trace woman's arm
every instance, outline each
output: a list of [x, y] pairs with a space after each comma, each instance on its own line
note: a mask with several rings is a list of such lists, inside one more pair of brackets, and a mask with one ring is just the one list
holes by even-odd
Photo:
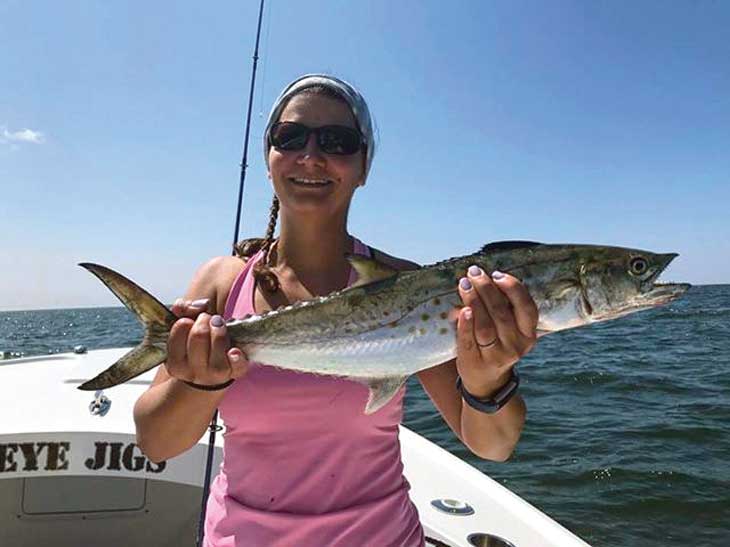
[[208, 392], [192, 388], [167, 374], [163, 365], [159, 370], [154, 383], [136, 402], [134, 410], [137, 444], [146, 456], [153, 462], [159, 462], [176, 456], [193, 447], [206, 431], [215, 410], [218, 406], [226, 390]]
[[[183, 300], [179, 300], [173, 307], [173, 312], [181, 318], [173, 326], [168, 343], [168, 359], [158, 370], [152, 385], [137, 400], [134, 410], [138, 446], [153, 461], [158, 462], [176, 456], [194, 446], [204, 433], [215, 410], [224, 396], [226, 390], [204, 391], [186, 385], [182, 380], [209, 385], [218, 384], [245, 374], [247, 364], [241, 351], [230, 347], [225, 325], [218, 326], [209, 311], [217, 315], [223, 312], [228, 292], [244, 264], [239, 258], [221, 257], [212, 260], [201, 267], [192, 281]], [[197, 300], [198, 306], [191, 305]]]
[[473, 409], [464, 402], [456, 387], [457, 372], [456, 359], [420, 372], [418, 376], [425, 390], [447, 423], [461, 441], [478, 457], [495, 461], [507, 461], [519, 439], [526, 415], [526, 407], [520, 395], [516, 394], [504, 407], [494, 414], [486, 414]]
[[472, 266], [465, 279], [460, 280], [458, 291], [465, 306], [459, 313], [457, 327], [457, 359], [418, 373], [422, 384], [450, 427], [471, 451], [482, 458], [499, 461], [508, 459], [520, 437], [526, 414], [526, 407], [520, 395], [515, 395], [496, 413], [488, 414], [472, 408], [463, 399], [456, 386], [457, 374], [461, 377], [464, 389], [478, 399], [489, 399], [509, 381], [513, 368], [520, 358], [530, 351], [536, 342], [537, 309], [525, 287], [515, 277], [498, 273], [489, 275]]

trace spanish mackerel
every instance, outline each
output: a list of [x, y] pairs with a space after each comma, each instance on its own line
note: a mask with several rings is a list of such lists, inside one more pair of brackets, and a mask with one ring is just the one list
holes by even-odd
[[[641, 250], [590, 245], [558, 245], [519, 241], [490, 243], [476, 253], [443, 261], [411, 271], [398, 272], [363, 255], [347, 256], [358, 275], [358, 282], [346, 289], [248, 318], [228, 321], [227, 328], [232, 344], [241, 348], [251, 361], [296, 371], [345, 377], [365, 384], [370, 388], [365, 413], [373, 413], [389, 401], [410, 375], [456, 357], [455, 323], [450, 312], [463, 306], [457, 291], [458, 281], [474, 263], [486, 272], [499, 270], [522, 280], [539, 310], [538, 336], [611, 319], [670, 302], [687, 291], [689, 284], [658, 284], [654, 282], [677, 254], [657, 254]], [[143, 341], [106, 370], [78, 387], [83, 390], [103, 389], [125, 382], [165, 361], [169, 330], [177, 318], [161, 303], [131, 281], [103, 266], [86, 263], [80, 265], [100, 278], [147, 327]]]

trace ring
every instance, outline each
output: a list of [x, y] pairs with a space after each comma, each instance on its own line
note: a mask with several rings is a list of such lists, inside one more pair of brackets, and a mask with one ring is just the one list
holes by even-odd
[[498, 339], [496, 336], [492, 341], [486, 344], [481, 344], [477, 342], [477, 346], [482, 349], [491, 347], [495, 345], [497, 343]]

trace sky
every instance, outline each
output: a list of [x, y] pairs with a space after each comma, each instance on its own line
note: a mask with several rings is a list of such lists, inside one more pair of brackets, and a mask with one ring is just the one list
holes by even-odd
[[[265, 232], [271, 195], [262, 155], [262, 131], [273, 100], [287, 83], [305, 72], [326, 72], [356, 84], [369, 103], [378, 127], [379, 145], [367, 184], [355, 194], [348, 229], [366, 243], [423, 264], [473, 252], [488, 242], [515, 238], [554, 243], [595, 243], [681, 253], [662, 279], [702, 284], [730, 282], [730, 1], [400, 1], [268, 0], [263, 24], [240, 238], [258, 236]], [[114, 297], [77, 262], [97, 262], [119, 270], [168, 303], [183, 294], [196, 268], [212, 256], [229, 254], [233, 235], [258, 1], [180, 2], [0, 1], [0, 310], [118, 305]]]

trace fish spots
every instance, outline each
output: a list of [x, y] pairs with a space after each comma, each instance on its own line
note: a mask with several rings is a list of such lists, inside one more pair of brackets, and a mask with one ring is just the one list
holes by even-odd
[[436, 297], [433, 299], [433, 303], [435, 306], [439, 306], [441, 303], [441, 302], [440, 298]]
[[416, 332], [416, 327], [414, 326], [410, 326], [408, 330], [408, 333], [412, 334]]
[[392, 328], [396, 328], [398, 326], [398, 322], [397, 321], [393, 321], [389, 323], [388, 322], [388, 327]]
[[390, 312], [388, 310], [384, 310], [382, 315], [386, 317], [390, 315]]
[[430, 319], [430, 315], [426, 313], [423, 313], [421, 316], [421, 320], [424, 321], [428, 321]]
[[440, 313], [440, 318], [443, 320], [447, 320], [448, 318], [448, 312], [445, 311]]
[[438, 331], [440, 335], [444, 335], [449, 333], [449, 329], [443, 327], [441, 328]]
[[425, 328], [419, 328], [418, 331], [419, 335], [425, 335], [426, 333], [427, 332]]

